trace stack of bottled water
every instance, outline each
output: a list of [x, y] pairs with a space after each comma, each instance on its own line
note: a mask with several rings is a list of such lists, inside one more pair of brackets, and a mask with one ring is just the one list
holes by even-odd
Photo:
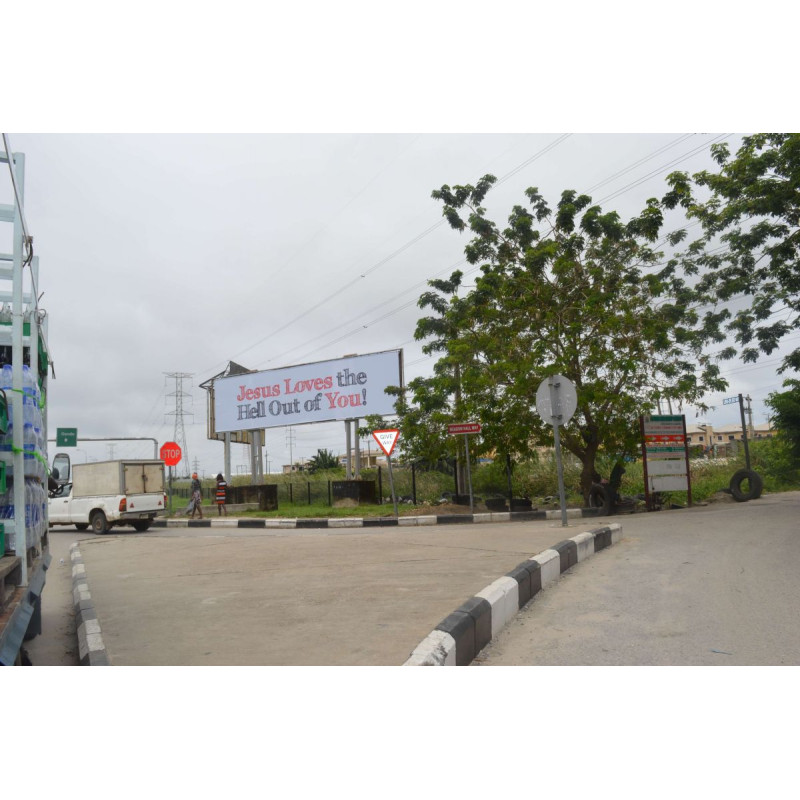
[[[46, 486], [47, 468], [46, 443], [38, 382], [28, 366], [23, 365], [23, 390], [21, 395], [13, 390], [11, 364], [5, 364], [0, 372], [0, 388], [5, 391], [8, 404], [8, 426], [5, 434], [0, 434], [0, 453], [13, 454], [13, 405], [21, 400], [23, 404], [23, 435], [24, 467], [25, 503], [26, 548], [34, 547], [41, 539], [46, 530], [47, 508], [47, 495]], [[21, 518], [15, 514], [14, 482], [15, 478], [13, 460], [9, 458], [6, 462], [6, 492], [0, 492], [0, 519], [14, 519], [21, 523]], [[14, 536], [6, 535], [6, 549], [15, 549]]]

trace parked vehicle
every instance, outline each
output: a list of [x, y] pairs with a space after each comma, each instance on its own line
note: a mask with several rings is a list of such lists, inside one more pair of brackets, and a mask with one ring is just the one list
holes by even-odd
[[119, 460], [70, 465], [67, 454], [60, 453], [54, 460], [53, 474], [58, 473], [58, 488], [51, 491], [48, 502], [50, 526], [71, 524], [81, 531], [91, 528], [96, 534], [105, 534], [114, 526], [129, 525], [139, 532], [146, 531], [156, 516], [166, 512], [165, 463], [159, 460]]

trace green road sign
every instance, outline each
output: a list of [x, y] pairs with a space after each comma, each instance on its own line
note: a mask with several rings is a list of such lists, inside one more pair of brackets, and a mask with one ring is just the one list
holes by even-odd
[[58, 447], [75, 447], [77, 444], [77, 428], [59, 428], [57, 431], [56, 443]]

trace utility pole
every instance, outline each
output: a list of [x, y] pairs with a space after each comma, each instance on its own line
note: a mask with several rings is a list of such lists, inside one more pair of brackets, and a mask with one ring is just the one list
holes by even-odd
[[751, 402], [752, 402], [751, 398], [748, 394], [745, 398], [747, 402], [746, 411], [748, 418], [748, 432], [751, 439], [754, 439], [754, 430], [752, 412]]
[[164, 373], [168, 379], [175, 379], [175, 391], [166, 395], [175, 398], [175, 410], [166, 414], [175, 417], [173, 440], [181, 447], [182, 457], [176, 468], [176, 473], [181, 477], [180, 468], [184, 464], [185, 475], [182, 477], [188, 477], [190, 461], [185, 431], [184, 414], [192, 415], [193, 412], [184, 410], [184, 398], [191, 399], [191, 395], [183, 390], [183, 380], [190, 380], [193, 376], [192, 374], [175, 372], [176, 373]]

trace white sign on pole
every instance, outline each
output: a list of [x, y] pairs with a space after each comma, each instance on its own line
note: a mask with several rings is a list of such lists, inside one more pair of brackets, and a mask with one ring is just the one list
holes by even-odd
[[372, 432], [372, 435], [380, 447], [387, 456], [391, 456], [393, 450], [399, 436], [399, 430], [395, 429], [386, 429], [384, 430], [377, 430]]
[[563, 527], [568, 527], [565, 492], [559, 430], [559, 426], [564, 425], [570, 420], [577, 408], [577, 394], [574, 384], [568, 379], [561, 375], [555, 375], [542, 381], [537, 391], [536, 402], [537, 410], [541, 417], [549, 424], [553, 426], [562, 522]]
[[577, 408], [577, 394], [574, 384], [564, 376], [555, 375], [542, 381], [537, 391], [536, 400], [536, 407], [539, 414], [549, 425], [565, 425], [573, 416]]

